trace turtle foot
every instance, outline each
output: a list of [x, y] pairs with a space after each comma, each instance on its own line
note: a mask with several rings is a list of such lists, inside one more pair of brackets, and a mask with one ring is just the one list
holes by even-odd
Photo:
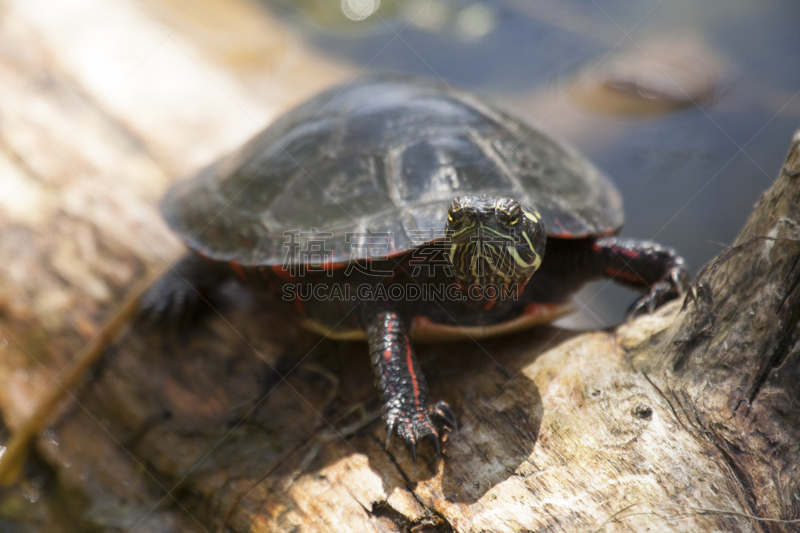
[[138, 323], [146, 327], [151, 326], [182, 329], [191, 327], [207, 306], [206, 298], [224, 277], [224, 272], [218, 270], [194, 253], [189, 253], [176, 263], [159, 279], [148, 288], [141, 296]]
[[671, 300], [681, 296], [688, 290], [689, 282], [689, 276], [688, 269], [681, 264], [670, 269], [665, 277], [653, 284], [650, 290], [635, 301], [628, 309], [625, 316], [626, 321], [629, 321], [636, 317], [646, 313], [651, 313], [658, 307]]
[[171, 271], [158, 280], [144, 292], [140, 299], [139, 323], [146, 326], [162, 326], [166, 327], [189, 326], [194, 322], [203, 301], [199, 291], [185, 279], [175, 272]]
[[441, 453], [440, 440], [443, 429], [456, 429], [457, 425], [455, 416], [446, 402], [441, 401], [426, 410], [415, 406], [407, 410], [400, 408], [390, 409], [387, 418], [387, 434], [386, 447], [388, 448], [393, 434], [396, 433], [401, 440], [410, 448], [414, 464], [416, 465], [417, 455], [417, 446], [423, 440], [430, 440], [436, 451], [437, 458]]

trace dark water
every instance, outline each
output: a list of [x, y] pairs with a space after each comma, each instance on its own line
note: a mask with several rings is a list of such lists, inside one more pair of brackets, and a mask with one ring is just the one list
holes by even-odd
[[[576, 145], [617, 182], [625, 200], [627, 221], [622, 235], [653, 239], [679, 249], [695, 272], [735, 238], [760, 194], [771, 185], [783, 161], [791, 136], [800, 124], [800, 6], [796, 0], [715, 0], [693, 1], [643, 0], [622, 3], [603, 0], [521, 0], [469, 1], [311, 0], [303, 2], [269, 1], [264, 6], [301, 31], [321, 53], [370, 69], [415, 72], [476, 92]], [[634, 295], [611, 284], [595, 283], [578, 295], [587, 306], [575, 322], [593, 327], [618, 322]]]

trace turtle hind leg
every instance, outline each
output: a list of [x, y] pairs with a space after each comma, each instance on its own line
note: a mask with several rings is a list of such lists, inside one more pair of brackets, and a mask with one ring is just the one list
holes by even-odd
[[390, 311], [379, 311], [365, 319], [371, 358], [377, 381], [384, 398], [384, 417], [387, 428], [387, 448], [394, 433], [410, 447], [415, 463], [417, 446], [424, 439], [431, 440], [438, 454], [440, 447], [440, 433], [443, 426], [455, 428], [456, 422], [452, 411], [446, 402], [439, 402], [432, 406], [428, 406], [428, 397], [427, 386], [404, 326], [397, 313]]
[[141, 296], [138, 322], [143, 324], [173, 327], [190, 326], [199, 315], [211, 290], [226, 276], [195, 253], [189, 253], [167, 270], [165, 274], [150, 286]]
[[621, 284], [645, 292], [629, 308], [626, 314], [626, 320], [642, 314], [653, 312], [656, 307], [685, 293], [689, 285], [689, 272], [685, 261], [675, 250], [650, 241], [608, 237], [595, 240], [590, 248], [590, 258], [583, 263], [593, 270], [598, 271], [601, 277], [609, 278]]

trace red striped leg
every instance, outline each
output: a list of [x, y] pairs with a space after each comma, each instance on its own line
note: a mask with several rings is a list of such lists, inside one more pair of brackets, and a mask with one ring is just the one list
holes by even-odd
[[653, 242], [613, 237], [596, 239], [590, 249], [589, 255], [584, 261], [586, 268], [596, 271], [600, 275], [632, 288], [644, 291], [643, 295], [630, 307], [627, 314], [628, 318], [647, 312], [651, 314], [658, 305], [684, 294], [689, 284], [689, 272], [684, 259], [678, 255], [676, 251]]
[[439, 447], [439, 432], [442, 424], [455, 427], [455, 417], [446, 402], [440, 402], [432, 407], [428, 406], [427, 386], [401, 319], [394, 311], [381, 311], [368, 318], [366, 326], [373, 366], [384, 400], [384, 416], [387, 427], [387, 447], [394, 431], [411, 449], [416, 462], [416, 447], [420, 440], [427, 437], [433, 441], [438, 453]]

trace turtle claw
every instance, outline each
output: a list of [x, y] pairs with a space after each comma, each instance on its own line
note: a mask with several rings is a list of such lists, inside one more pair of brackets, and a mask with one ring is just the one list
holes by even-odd
[[139, 302], [139, 315], [136, 324], [149, 328], [188, 330], [200, 315], [204, 305], [206, 295], [224, 279], [225, 273], [210, 266], [196, 254], [190, 253], [173, 265], [141, 295]]
[[645, 313], [652, 314], [656, 308], [670, 300], [684, 295], [689, 285], [688, 272], [683, 265], [671, 268], [666, 276], [652, 286], [649, 292], [643, 295], [632, 304], [627, 311], [625, 317], [625, 321], [627, 322]]
[[452, 410], [446, 402], [440, 401], [431, 408], [430, 414], [440, 419], [449, 429], [457, 430], [457, 420]]
[[647, 293], [638, 298], [627, 310], [625, 316], [625, 321], [628, 322], [641, 315], [646, 314], [652, 314], [657, 306], [664, 303], [671, 298], [664, 298], [665, 289], [661, 285], [669, 286], [667, 283], [659, 282]]
[[441, 448], [438, 437], [433, 435], [430, 435], [429, 437], [433, 444], [436, 452], [436, 457], [438, 458], [441, 454]]
[[388, 450], [391, 442], [391, 439], [394, 433], [395, 427], [395, 421], [393, 421], [388, 424], [387, 425], [387, 433], [385, 447]]
[[185, 280], [172, 273], [168, 273], [145, 291], [140, 300], [140, 309], [137, 323], [145, 327], [155, 327], [160, 326], [181, 328], [190, 326], [194, 321], [202, 301], [199, 292]]
[[669, 275], [672, 286], [677, 292], [677, 297], [683, 297], [689, 289], [690, 284], [689, 281], [689, 273], [685, 267], [676, 267], [670, 270], [670, 275]]

